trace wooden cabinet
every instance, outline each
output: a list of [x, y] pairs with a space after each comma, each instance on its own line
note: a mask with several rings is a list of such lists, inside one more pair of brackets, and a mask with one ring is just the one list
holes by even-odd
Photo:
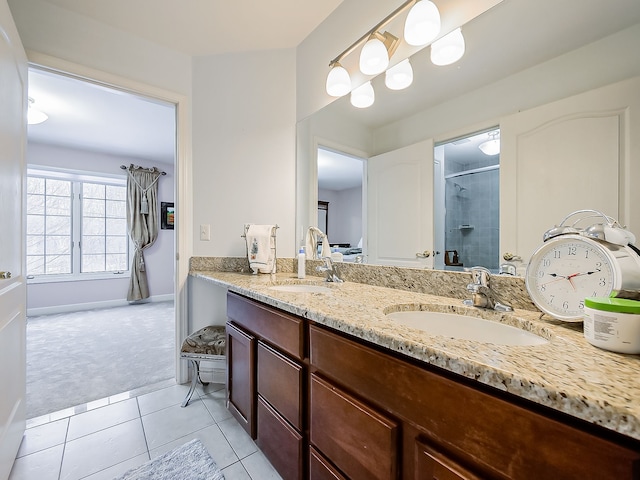
[[[304, 400], [306, 396], [305, 387], [306, 371], [303, 361], [305, 354], [304, 344], [305, 325], [304, 320], [230, 292], [227, 297], [228, 333], [231, 343], [229, 354], [229, 409], [256, 441], [261, 450], [284, 479], [304, 479], [306, 472], [306, 412]], [[248, 387], [243, 389], [237, 383], [239, 378], [244, 378]], [[241, 333], [244, 341], [241, 347], [237, 346]]]
[[440, 369], [422, 363], [230, 292], [228, 299], [229, 408], [250, 433], [283, 478], [321, 480], [364, 479], [467, 480], [484, 479], [631, 479], [640, 480], [640, 442]]

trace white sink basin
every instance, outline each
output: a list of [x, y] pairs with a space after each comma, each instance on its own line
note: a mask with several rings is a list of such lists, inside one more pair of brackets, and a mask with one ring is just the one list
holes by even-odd
[[480, 318], [457, 314], [426, 311], [402, 311], [386, 314], [387, 318], [406, 326], [424, 331], [430, 334], [453, 338], [501, 345], [520, 346], [544, 345], [549, 341], [537, 335], [512, 326]]
[[288, 285], [280, 285], [268, 287], [273, 290], [289, 292], [308, 293], [331, 293], [331, 289], [325, 286], [320, 285], [302, 284], [292, 284]]

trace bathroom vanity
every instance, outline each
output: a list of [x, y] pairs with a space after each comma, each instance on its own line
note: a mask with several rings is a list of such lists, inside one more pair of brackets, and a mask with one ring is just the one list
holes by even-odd
[[[228, 375], [228, 407], [284, 478], [316, 479], [367, 478], [384, 479], [525, 478], [640, 479], [640, 388], [636, 380], [640, 365], [640, 357], [602, 351], [588, 344], [576, 327], [538, 320], [539, 313], [523, 310], [510, 314], [462, 308], [461, 300], [356, 283], [326, 284], [326, 293], [275, 290], [273, 286], [301, 283], [288, 273], [257, 276], [230, 272], [192, 271], [192, 275], [227, 289]], [[480, 316], [528, 330], [548, 340], [544, 345], [524, 346], [496, 345], [431, 335], [420, 330], [393, 323], [385, 314], [392, 311], [421, 308]], [[303, 283], [317, 285], [323, 279], [311, 277]]]

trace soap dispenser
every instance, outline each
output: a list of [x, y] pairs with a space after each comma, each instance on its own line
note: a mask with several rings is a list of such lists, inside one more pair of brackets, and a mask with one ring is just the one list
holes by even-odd
[[297, 277], [300, 279], [304, 279], [306, 275], [306, 262], [305, 247], [301, 245], [299, 250], [298, 257], [298, 272]]

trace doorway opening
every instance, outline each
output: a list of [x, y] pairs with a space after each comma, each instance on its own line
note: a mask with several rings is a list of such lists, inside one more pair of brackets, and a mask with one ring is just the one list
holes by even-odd
[[363, 207], [366, 203], [364, 197], [365, 160], [358, 157], [325, 147], [317, 147], [318, 185], [318, 226], [323, 232], [327, 233], [332, 249], [343, 254], [343, 261], [362, 262], [364, 257], [363, 245], [366, 245]]
[[444, 254], [436, 257], [441, 264], [435, 266], [449, 270], [461, 270], [475, 266], [483, 266], [493, 271], [497, 271], [499, 264], [499, 178], [500, 156], [499, 144], [500, 132], [499, 127], [494, 128], [438, 144], [435, 148], [435, 181], [440, 184], [434, 189], [436, 196], [436, 210], [440, 210], [436, 215], [436, 242]]
[[[177, 135], [176, 104], [116, 88], [73, 75], [35, 66], [29, 66], [29, 95], [35, 105], [49, 117], [45, 122], [28, 126], [26, 163], [28, 167], [58, 178], [74, 174], [82, 188], [90, 183], [94, 191], [103, 181], [107, 195], [104, 200], [105, 213], [103, 225], [85, 224], [88, 205], [76, 210], [83, 212], [76, 218], [70, 213], [68, 221], [56, 222], [61, 231], [44, 232], [45, 241], [27, 242], [27, 253], [33, 260], [41, 253], [42, 260], [56, 266], [56, 252], [46, 250], [55, 247], [61, 256], [65, 254], [73, 261], [70, 251], [91, 248], [102, 249], [107, 263], [117, 242], [108, 230], [123, 223], [111, 216], [117, 202], [112, 183], [126, 179], [126, 172], [120, 167], [132, 164], [148, 167], [154, 166], [167, 173], [159, 180], [158, 201], [174, 202], [176, 195], [176, 155]], [[91, 330], [92, 323], [102, 319], [111, 310], [119, 321], [128, 316], [119, 309], [136, 309], [136, 314], [142, 314], [141, 305], [129, 305], [126, 300], [128, 272], [122, 269], [92, 269], [72, 267], [70, 274], [65, 267], [61, 270], [34, 269], [27, 283], [27, 317], [35, 319], [31, 325], [46, 328], [46, 317], [54, 318], [69, 315], [76, 328], [86, 328], [86, 335], [100, 335], [102, 330]], [[176, 244], [174, 230], [160, 228], [154, 244], [144, 252], [151, 295], [148, 304], [164, 304], [157, 312], [169, 337], [162, 354], [167, 356], [167, 379], [175, 383], [176, 363], [175, 336], [177, 316], [175, 306]], [[91, 377], [100, 378], [100, 366], [92, 363], [91, 351], [67, 362], [60, 362], [60, 368], [77, 369], [78, 388], [61, 381], [56, 388], [66, 389], [69, 405], [50, 404], [50, 412], [122, 393], [122, 384], [129, 390], [145, 386], [159, 379], [143, 375], [147, 367], [136, 368], [135, 362], [150, 356], [139, 348], [154, 349], [156, 341], [151, 341], [146, 347], [139, 343], [125, 354], [131, 359], [122, 374], [132, 377], [140, 371], [139, 386], [125, 380], [121, 384], [113, 380], [113, 389], [107, 396], [103, 388], [91, 390]], [[72, 239], [65, 239], [67, 224], [72, 224], [73, 235], [82, 227], [93, 228], [92, 245]], [[66, 198], [53, 191], [51, 207], [82, 202], [83, 198]], [[33, 390], [27, 385], [28, 418], [44, 413], [39, 409], [29, 411], [30, 401], [29, 391], [41, 391], [42, 385]], [[50, 210], [44, 193], [43, 218], [50, 214], [52, 220], [60, 211]], [[126, 334], [123, 341], [98, 341], [96, 345], [111, 345], [112, 351], [127, 340]], [[27, 363], [27, 376], [37, 381], [39, 374], [29, 375], [36, 362]], [[59, 343], [72, 342], [73, 335], [56, 337]], [[99, 210], [101, 202], [91, 197], [91, 208]], [[73, 376], [70, 372], [58, 372], [67, 381]], [[145, 313], [144, 318], [136, 317], [143, 323], [151, 314]], [[56, 355], [56, 351], [46, 351], [47, 355]], [[122, 255], [122, 246], [118, 245], [118, 254]], [[47, 235], [57, 243], [47, 242]], [[55, 389], [57, 382], [48, 381]], [[65, 345], [57, 345], [62, 352]], [[27, 336], [28, 356], [30, 346]]]

